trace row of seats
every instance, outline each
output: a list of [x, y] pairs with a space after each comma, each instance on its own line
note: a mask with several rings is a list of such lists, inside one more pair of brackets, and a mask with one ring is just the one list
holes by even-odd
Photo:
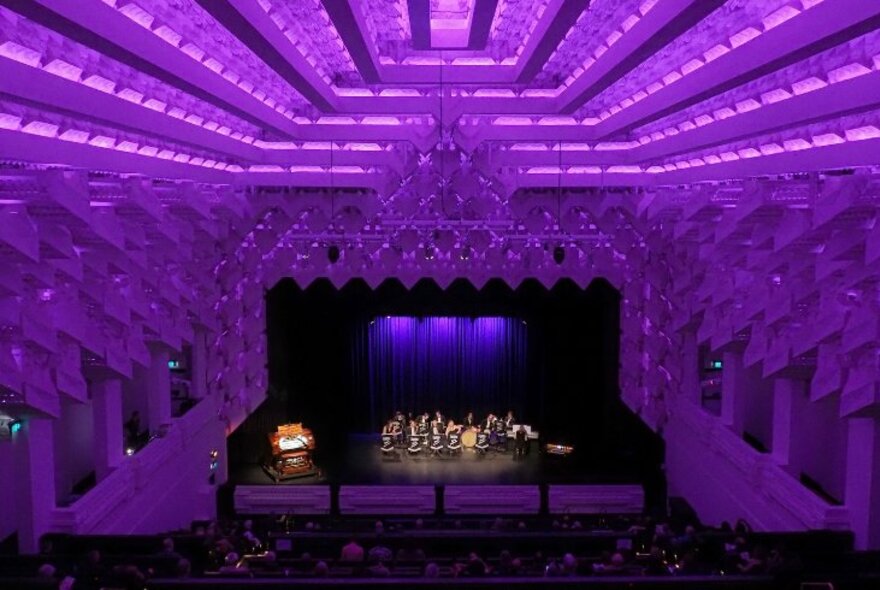
[[[626, 517], [607, 516], [580, 517], [568, 516], [506, 520], [494, 518], [444, 519], [397, 519], [380, 522], [355, 519], [322, 518], [303, 522], [286, 517], [229, 523], [195, 523], [192, 530], [170, 535], [95, 536], [54, 534], [45, 536], [41, 556], [0, 556], [0, 588], [55, 588], [35, 576], [44, 564], [50, 564], [63, 576], [79, 576], [76, 587], [102, 587], [83, 585], [86, 576], [106, 587], [127, 569], [136, 571], [138, 588], [254, 587], [275, 588], [296, 581], [297, 586], [431, 586], [457, 584], [491, 587], [503, 583], [521, 588], [555, 585], [598, 585], [605, 587], [721, 588], [778, 588], [788, 580], [829, 580], [864, 589], [880, 579], [880, 555], [854, 552], [852, 534], [844, 532], [771, 533], [685, 528], [673, 532], [669, 527]], [[360, 559], [345, 554], [348, 543], [360, 547]], [[100, 551], [100, 567], [88, 561]], [[774, 568], [769, 553], [771, 547], [777, 555]], [[786, 564], [797, 563], [796, 571]]]

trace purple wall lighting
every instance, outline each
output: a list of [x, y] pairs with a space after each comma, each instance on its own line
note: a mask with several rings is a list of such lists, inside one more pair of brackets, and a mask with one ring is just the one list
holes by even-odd
[[[745, 516], [758, 529], [852, 528], [859, 547], [880, 548], [880, 391], [878, 282], [880, 245], [880, 4], [861, 0], [594, 0], [590, 2], [503, 0], [352, 0], [348, 3], [218, 0], [41, 0], [0, 6], [0, 415], [21, 418], [21, 430], [0, 444], [0, 473], [17, 473], [14, 486], [0, 488], [0, 539], [16, 531], [23, 550], [34, 551], [44, 531], [86, 533], [153, 532], [181, 526], [215, 511], [204, 459], [219, 448], [214, 483], [226, 481], [224, 439], [266, 398], [265, 290], [289, 276], [303, 286], [326, 276], [337, 286], [358, 277], [374, 287], [390, 276], [409, 286], [428, 276], [444, 287], [462, 276], [479, 288], [498, 276], [514, 287], [531, 277], [550, 287], [563, 277], [583, 286], [603, 276], [621, 292], [621, 398], [666, 441], [670, 490], [687, 498], [709, 524]], [[169, 360], [183, 358], [195, 406], [180, 416], [172, 402]], [[475, 319], [473, 341], [487, 345], [517, 327], [500, 317]], [[704, 409], [700, 349], [723, 363], [713, 381], [714, 408]], [[127, 458], [125, 424], [137, 410], [142, 432], [161, 435]], [[463, 319], [392, 319], [413, 336], [442, 321], [470, 331]], [[97, 485], [73, 503], [68, 483], [94, 471]], [[759, 438], [765, 453], [745, 441]]]

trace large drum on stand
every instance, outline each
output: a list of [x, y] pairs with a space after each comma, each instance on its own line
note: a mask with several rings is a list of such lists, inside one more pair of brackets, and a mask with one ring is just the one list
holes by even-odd
[[469, 430], [462, 433], [461, 438], [461, 443], [463, 447], [468, 448], [472, 448], [476, 446], [477, 432], [474, 430]]

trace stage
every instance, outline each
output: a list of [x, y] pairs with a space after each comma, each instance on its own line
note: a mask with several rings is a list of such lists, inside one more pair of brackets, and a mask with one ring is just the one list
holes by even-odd
[[529, 454], [515, 459], [513, 452], [488, 451], [484, 456], [468, 449], [455, 456], [409, 456], [403, 447], [394, 457], [382, 454], [377, 435], [355, 435], [350, 437], [346, 453], [335, 455], [344, 459], [337, 464], [323, 465], [317, 462], [320, 474], [276, 483], [257, 463], [241, 464], [231, 474], [235, 513], [240, 514], [292, 514], [327, 515], [337, 512], [344, 515], [397, 515], [538, 514], [542, 512], [587, 514], [594, 513], [637, 514], [644, 510], [644, 496], [641, 484], [623, 475], [595, 469], [585, 469], [570, 456], [560, 457], [541, 452], [536, 441], [530, 441]]
[[529, 440], [529, 452], [522, 458], [514, 458], [512, 440], [508, 443], [510, 450], [499, 452], [493, 449], [481, 456], [469, 448], [456, 455], [429, 456], [426, 450], [416, 456], [410, 456], [404, 448], [397, 449], [393, 457], [382, 454], [378, 435], [350, 435], [344, 452], [318, 454], [316, 461], [319, 474], [275, 483], [259, 462], [241, 463], [231, 467], [230, 482], [236, 485], [276, 485], [280, 486], [321, 484], [356, 485], [532, 485], [542, 484], [636, 483], [624, 473], [617, 473], [607, 468], [585, 469], [576, 455], [565, 457], [549, 455], [541, 451], [537, 440]]

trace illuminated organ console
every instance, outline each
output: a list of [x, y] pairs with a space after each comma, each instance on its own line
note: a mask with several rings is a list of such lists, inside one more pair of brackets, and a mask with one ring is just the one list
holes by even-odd
[[268, 436], [271, 449], [271, 458], [265, 469], [270, 476], [277, 481], [310, 475], [316, 473], [311, 453], [315, 450], [315, 440], [311, 430], [303, 427], [301, 423], [294, 423], [279, 426], [276, 432]]

